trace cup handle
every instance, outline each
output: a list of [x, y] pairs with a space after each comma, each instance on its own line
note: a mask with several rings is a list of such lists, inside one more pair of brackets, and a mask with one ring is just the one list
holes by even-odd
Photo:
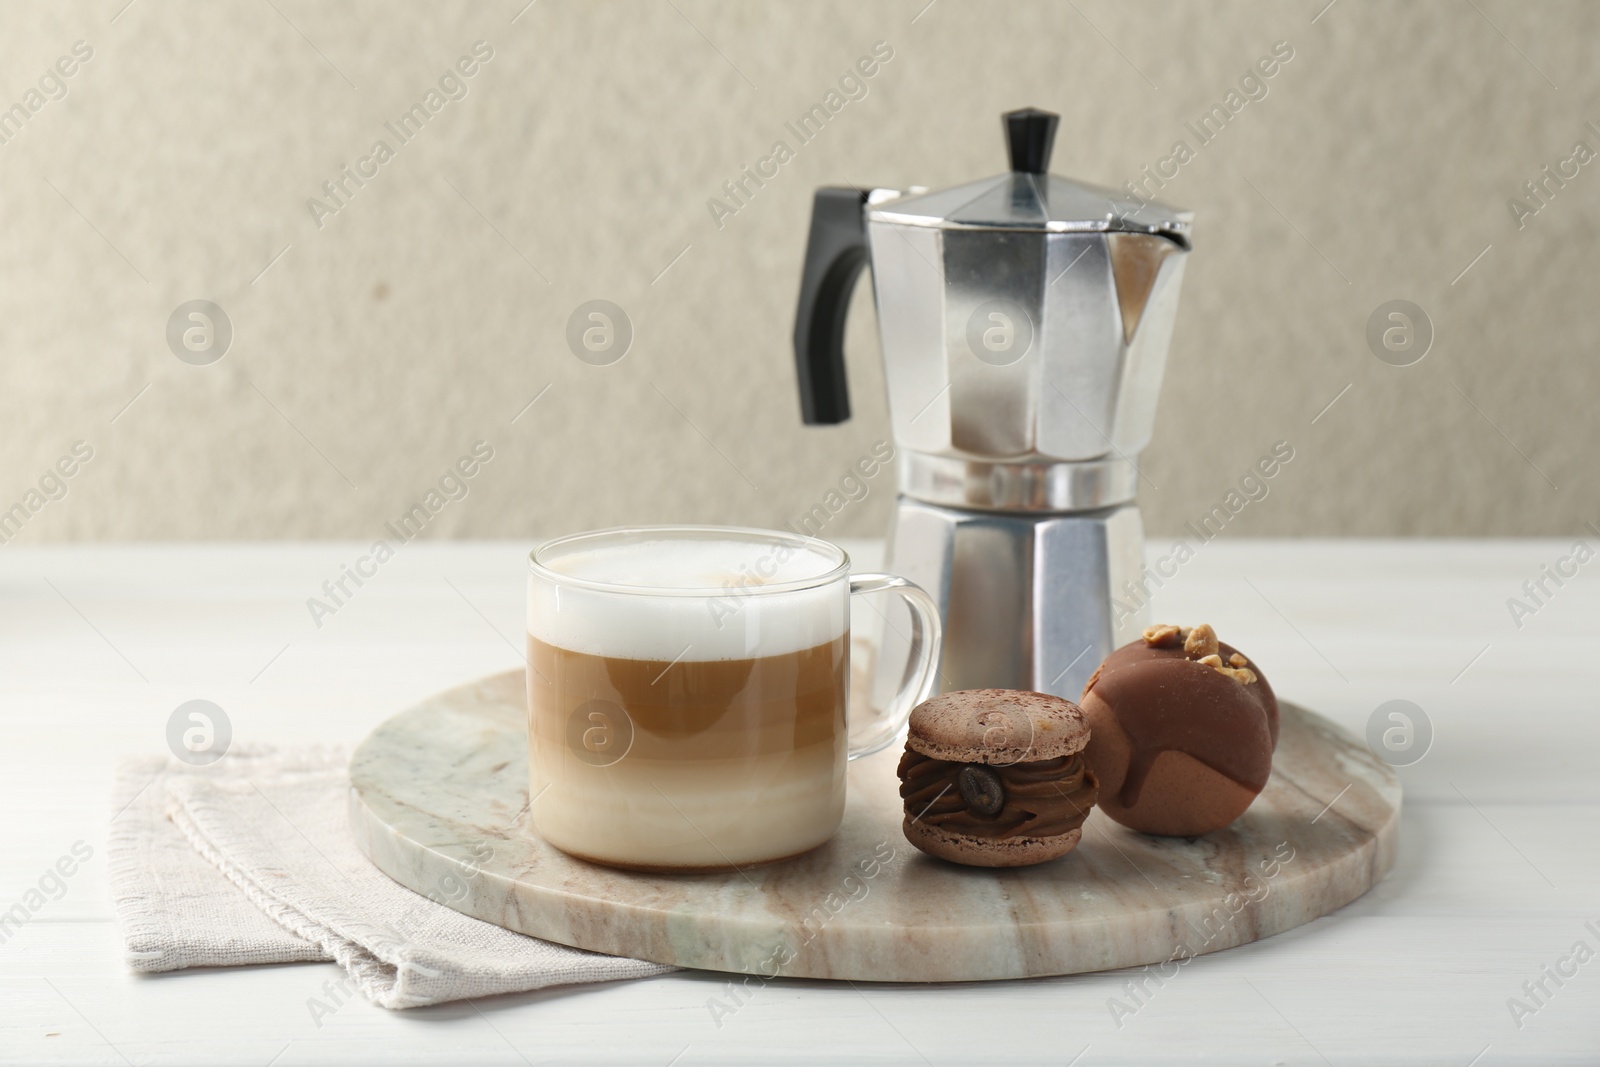
[[935, 687], [941, 650], [942, 626], [937, 606], [930, 595], [919, 586], [902, 577], [880, 573], [853, 574], [850, 580], [851, 595], [891, 591], [899, 595], [910, 609], [912, 624], [905, 675], [880, 724], [860, 745], [849, 750], [849, 759], [854, 760], [881, 750], [893, 742], [905, 725], [912, 710], [931, 695]]

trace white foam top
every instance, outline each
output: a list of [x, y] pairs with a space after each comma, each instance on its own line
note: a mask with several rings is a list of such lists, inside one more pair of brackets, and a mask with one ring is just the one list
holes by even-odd
[[605, 586], [563, 583], [533, 571], [529, 581], [529, 634], [548, 644], [598, 655], [657, 660], [704, 661], [779, 654], [808, 648], [844, 635], [848, 624], [848, 591], [844, 581], [789, 590], [780, 587], [824, 576], [840, 563], [829, 547], [730, 535], [725, 538], [641, 535], [574, 541], [570, 548], [559, 544], [540, 554], [540, 565], [558, 575]]
[[543, 565], [559, 574], [601, 583], [651, 589], [686, 590], [723, 590], [728, 584], [745, 582], [776, 585], [816, 578], [832, 570], [839, 561], [821, 549], [787, 543], [771, 544], [750, 541], [653, 538], [575, 548], [540, 560]]

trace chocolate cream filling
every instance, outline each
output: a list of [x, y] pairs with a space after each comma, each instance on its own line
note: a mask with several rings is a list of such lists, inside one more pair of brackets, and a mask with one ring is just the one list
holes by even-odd
[[[995, 766], [938, 760], [907, 749], [899, 763], [900, 791], [909, 818], [952, 833], [997, 840], [1058, 836], [1081, 827], [1097, 798], [1099, 784], [1078, 753], [1049, 760]], [[989, 796], [970, 803], [973, 788], [962, 790], [959, 778], [965, 768], [977, 768], [980, 774], [998, 779], [1002, 795], [997, 813], [983, 814]]]

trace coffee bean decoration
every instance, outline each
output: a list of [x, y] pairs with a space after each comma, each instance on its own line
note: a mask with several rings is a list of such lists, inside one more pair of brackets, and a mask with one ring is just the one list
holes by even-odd
[[968, 808], [972, 813], [983, 816], [994, 816], [1000, 812], [1005, 802], [1004, 786], [998, 775], [989, 767], [978, 764], [969, 764], [962, 767], [957, 777], [957, 786]]

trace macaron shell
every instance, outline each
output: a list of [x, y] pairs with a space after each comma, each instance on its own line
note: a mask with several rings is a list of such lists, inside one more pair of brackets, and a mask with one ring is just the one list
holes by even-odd
[[1082, 751], [1091, 733], [1081, 709], [1071, 701], [1045, 693], [998, 689], [980, 689], [944, 693], [920, 704], [911, 714], [907, 746], [931, 758], [949, 761], [1004, 765], [1053, 759]]
[[1029, 866], [1060, 858], [1073, 850], [1081, 840], [1082, 828], [1055, 836], [1040, 838], [1024, 838], [1001, 841], [951, 833], [916, 821], [907, 815], [902, 826], [904, 835], [910, 843], [923, 852], [936, 858], [967, 866], [998, 868]]

